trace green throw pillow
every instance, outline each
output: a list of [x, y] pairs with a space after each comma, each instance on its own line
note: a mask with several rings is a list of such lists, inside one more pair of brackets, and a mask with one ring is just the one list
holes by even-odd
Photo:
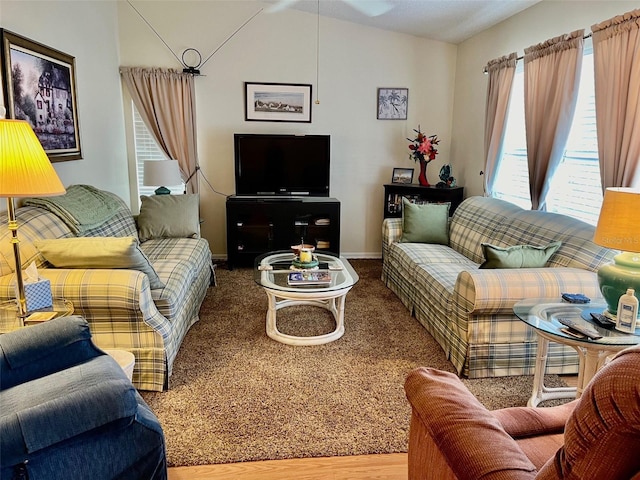
[[133, 237], [76, 237], [70, 238], [39, 240], [33, 243], [47, 261], [55, 267], [62, 268], [128, 269], [141, 271], [147, 275], [152, 289], [163, 288], [164, 286], [148, 258], [139, 247], [137, 239]]
[[158, 238], [198, 238], [200, 234], [199, 211], [199, 194], [185, 194], [183, 195], [157, 195], [140, 197], [142, 202], [140, 212], [137, 219], [140, 242]]
[[484, 254], [485, 262], [479, 266], [484, 269], [511, 268], [543, 268], [548, 260], [561, 246], [561, 242], [557, 241], [544, 246], [518, 245], [504, 248], [485, 243], [481, 244]]
[[403, 232], [401, 242], [430, 243], [448, 245], [448, 224], [450, 203], [431, 203], [420, 205], [414, 204], [403, 198], [402, 217], [402, 228]]

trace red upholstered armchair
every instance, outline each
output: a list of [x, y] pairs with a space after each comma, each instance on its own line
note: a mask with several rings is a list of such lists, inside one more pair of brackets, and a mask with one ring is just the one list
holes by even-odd
[[579, 399], [558, 407], [539, 408], [517, 407], [488, 411], [465, 387], [456, 375], [429, 368], [418, 368], [409, 374], [405, 383], [405, 391], [412, 408], [408, 457], [409, 480], [426, 479], [446, 480], [451, 479], [546, 479], [604, 480], [627, 479], [640, 480], [640, 345], [622, 351], [594, 377]]

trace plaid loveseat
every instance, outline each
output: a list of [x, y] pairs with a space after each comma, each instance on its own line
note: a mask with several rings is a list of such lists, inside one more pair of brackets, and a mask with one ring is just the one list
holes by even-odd
[[[526, 210], [502, 200], [482, 197], [467, 198], [456, 210], [449, 224], [449, 245], [398, 242], [402, 236], [402, 220], [389, 218], [383, 221], [383, 264], [382, 279], [419, 321], [436, 339], [459, 373], [470, 378], [533, 374], [537, 344], [535, 332], [513, 314], [512, 306], [524, 298], [560, 298], [562, 292], [580, 292], [592, 298], [600, 297], [596, 271], [602, 265], [611, 261], [615, 252], [592, 243], [594, 227], [578, 220], [552, 213]], [[520, 245], [545, 245], [554, 241], [561, 241], [562, 245], [548, 261], [545, 268], [497, 269], [478, 269], [484, 259], [481, 244], [487, 243], [501, 247]], [[578, 371], [578, 354], [570, 347], [550, 342], [546, 372], [574, 374]]]
[[[32, 206], [24, 206], [16, 210], [21, 258], [23, 268], [35, 261], [41, 278], [50, 279], [53, 298], [65, 298], [73, 303], [74, 314], [84, 317], [89, 324], [94, 342], [103, 349], [123, 349], [135, 354], [133, 382], [138, 389], [161, 391], [168, 388], [174, 360], [185, 334], [198, 319], [199, 310], [208, 288], [214, 281], [214, 274], [208, 242], [202, 238], [163, 238], [147, 240], [139, 246], [151, 262], [165, 288], [151, 289], [148, 276], [137, 270], [116, 269], [52, 268], [33, 244], [40, 239], [68, 238], [77, 236], [61, 218], [46, 209]], [[110, 192], [101, 192], [117, 200], [119, 211], [104, 224], [81, 233], [86, 237], [117, 237], [132, 236], [139, 239], [135, 218], [123, 200]], [[14, 258], [8, 229], [0, 230], [0, 301], [15, 298]], [[6, 213], [0, 222], [6, 224]]]

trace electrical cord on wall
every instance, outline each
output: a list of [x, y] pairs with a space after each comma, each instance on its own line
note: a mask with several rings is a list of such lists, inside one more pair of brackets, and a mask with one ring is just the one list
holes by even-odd
[[227, 194], [217, 191], [211, 184], [202, 171], [201, 167], [198, 164], [195, 168], [194, 172], [190, 175], [184, 183], [185, 183], [185, 194], [186, 192], [186, 187], [189, 181], [191, 181], [195, 175], [197, 180], [197, 172], [201, 172], [200, 175], [205, 182], [213, 193], [223, 196], [227, 198], [232, 195], [231, 194]]

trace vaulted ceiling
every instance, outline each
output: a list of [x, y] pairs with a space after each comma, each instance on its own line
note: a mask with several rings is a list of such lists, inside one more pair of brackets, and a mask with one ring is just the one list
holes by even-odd
[[[285, 8], [291, 8], [317, 14], [319, 8], [320, 15], [387, 30], [395, 31], [455, 44], [459, 43], [541, 1], [542, 0], [318, 0], [299, 0], [265, 0], [265, 4], [269, 4], [266, 10], [274, 14]], [[374, 16], [366, 13], [377, 13], [381, 11], [385, 12]]]

